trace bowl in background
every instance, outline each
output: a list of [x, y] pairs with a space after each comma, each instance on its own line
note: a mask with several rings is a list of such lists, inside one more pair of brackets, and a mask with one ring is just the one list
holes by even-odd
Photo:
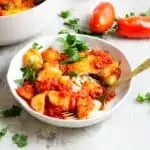
[[52, 0], [45, 0], [40, 4], [28, 10], [22, 12], [7, 16], [0, 16], [0, 46], [5, 45], [12, 44], [17, 42], [22, 41], [35, 35], [43, 30], [50, 22], [50, 19], [51, 21], [53, 16], [52, 13], [51, 4]]

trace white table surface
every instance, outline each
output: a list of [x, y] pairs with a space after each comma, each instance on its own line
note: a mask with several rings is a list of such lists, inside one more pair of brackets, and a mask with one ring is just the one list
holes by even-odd
[[[33, 118], [24, 111], [21, 117], [9, 119], [0, 119], [0, 128], [7, 126], [9, 127], [9, 131], [6, 137], [3, 138], [0, 142], [0, 150], [17, 150], [16, 145], [12, 144], [11, 137], [14, 133], [26, 133], [29, 137], [29, 142], [28, 146], [23, 149], [26, 150], [101, 150], [150, 150], [150, 104], [136, 104], [135, 99], [136, 95], [140, 92], [145, 92], [150, 90], [150, 71], [148, 70], [138, 76], [133, 80], [132, 85], [131, 91], [128, 96], [123, 103], [112, 115], [106, 122], [92, 126], [87, 128], [77, 129], [70, 129], [58, 128], [41, 122]], [[80, 16], [81, 20], [89, 14], [91, 9], [101, 0], [53, 0], [53, 5], [51, 8], [56, 19], [51, 22], [48, 28], [39, 36], [44, 35], [53, 35], [57, 33], [61, 27], [61, 21], [56, 15], [63, 9], [73, 9], [75, 16]], [[110, 37], [105, 39], [114, 44], [121, 49], [128, 59], [132, 67], [133, 68], [147, 58], [150, 57], [150, 40], [135, 40], [119, 39]], [[25, 44], [29, 42], [29, 40], [18, 44], [6, 47], [0, 47], [0, 106], [9, 107], [16, 102], [10, 93], [6, 81], [6, 74], [10, 60]], [[134, 11], [137, 12], [146, 10], [149, 6], [150, 9], [150, 0], [110, 0], [114, 5], [117, 11], [117, 15], [122, 15], [126, 12]], [[48, 19], [51, 19], [51, 14], [49, 14]]]

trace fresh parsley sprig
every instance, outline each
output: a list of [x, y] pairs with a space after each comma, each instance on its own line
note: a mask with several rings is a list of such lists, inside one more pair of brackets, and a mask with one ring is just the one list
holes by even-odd
[[8, 128], [3, 128], [2, 130], [1, 128], [0, 135], [0, 139], [1, 139], [7, 134]]
[[32, 45], [32, 49], [39, 50], [43, 48], [43, 46], [36, 42], [35, 41]]
[[15, 105], [14, 104], [11, 108], [2, 110], [1, 112], [2, 116], [6, 118], [11, 117], [13, 117], [20, 116], [22, 109], [20, 106]]
[[17, 145], [17, 147], [22, 148], [26, 146], [27, 144], [28, 146], [28, 136], [24, 135], [25, 134], [21, 134], [15, 133], [17, 134], [13, 135], [12, 139], [13, 143]]
[[61, 42], [63, 44], [64, 48], [63, 53], [67, 55], [68, 55], [69, 58], [61, 62], [62, 64], [66, 64], [75, 62], [79, 61], [84, 58], [86, 57], [82, 57], [79, 55], [79, 51], [80, 52], [88, 50], [88, 48], [87, 44], [83, 41], [77, 39], [75, 35], [67, 34], [66, 38], [59, 38], [59, 42]]
[[59, 15], [61, 18], [66, 19], [71, 15], [71, 11], [69, 10], [63, 10], [65, 11], [61, 11], [61, 13]]
[[145, 93], [147, 94], [138, 94], [137, 98], [136, 96], [136, 101], [140, 103], [146, 102], [150, 103], [150, 92]]

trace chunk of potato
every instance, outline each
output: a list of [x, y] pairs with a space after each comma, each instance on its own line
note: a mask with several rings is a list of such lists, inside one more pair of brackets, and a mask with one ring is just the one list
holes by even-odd
[[69, 92], [67, 92], [59, 91], [61, 92], [57, 91], [49, 91], [48, 94], [49, 100], [51, 104], [60, 108], [64, 111], [68, 111], [69, 110], [70, 102], [70, 96]]
[[99, 71], [99, 74], [100, 76], [105, 78], [110, 76], [112, 71], [115, 69], [119, 67], [119, 62], [117, 61], [112, 61], [114, 62], [103, 69]]
[[69, 76], [61, 76], [60, 81], [59, 79], [60, 87], [61, 85], [63, 89], [61, 90], [65, 89], [67, 90], [71, 89], [73, 84], [72, 85], [72, 81]]
[[87, 119], [89, 116], [91, 112], [94, 108], [94, 104], [93, 100], [89, 97], [85, 98], [79, 98], [77, 101], [77, 114], [80, 120], [81, 119]]
[[54, 62], [59, 61], [61, 57], [60, 58], [60, 53], [52, 48], [49, 48], [43, 52], [42, 53], [42, 57], [45, 62], [53, 63]]
[[43, 114], [45, 109], [44, 110], [45, 106], [45, 93], [41, 93], [39, 94], [38, 94], [32, 98], [31, 103], [31, 107], [36, 111]]
[[16, 91], [18, 94], [20, 96], [26, 100], [30, 101], [32, 97], [33, 97], [35, 93], [35, 89], [34, 89], [33, 85], [29, 84], [26, 84], [22, 86], [17, 88]]
[[24, 54], [23, 59], [23, 63], [25, 67], [29, 66], [33, 66], [37, 69], [38, 69], [42, 68], [43, 62], [42, 56], [41, 55], [38, 51], [33, 49], [30, 49]]
[[86, 57], [80, 61], [73, 63], [68, 65], [67, 69], [69, 69], [66, 71], [70, 72], [74, 72], [74, 70], [77, 74], [82, 75], [83, 74], [96, 73], [97, 71], [93, 66], [92, 62], [94, 61], [95, 57], [95, 56], [90, 55]]
[[45, 68], [38, 73], [37, 80], [41, 81], [50, 79], [57, 78], [57, 79], [61, 77], [62, 75], [62, 71], [57, 68], [51, 67], [47, 67], [49, 68]]
[[104, 83], [110, 86], [113, 86], [117, 81], [117, 76], [116, 75], [112, 75], [104, 79]]

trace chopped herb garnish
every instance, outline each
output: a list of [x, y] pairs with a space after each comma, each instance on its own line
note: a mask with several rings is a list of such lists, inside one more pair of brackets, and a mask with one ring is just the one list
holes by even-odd
[[137, 98], [136, 96], [136, 101], [140, 103], [147, 102], [149, 103], [150, 101], [150, 92], [145, 93], [147, 94], [138, 94]]
[[68, 34], [69, 32], [67, 29], [63, 29], [59, 31], [58, 34]]
[[150, 16], [150, 8], [145, 12], [140, 13], [140, 16]]
[[8, 128], [3, 128], [2, 130], [1, 128], [0, 135], [0, 139], [6, 135], [8, 130]]
[[31, 82], [35, 81], [36, 79], [37, 71], [34, 67], [30, 66], [31, 67], [27, 67], [21, 68], [21, 70], [23, 73], [23, 80], [27, 80]]
[[124, 16], [127, 18], [135, 16], [135, 13], [133, 12], [129, 12], [131, 13], [128, 13]]
[[83, 41], [77, 39], [75, 35], [68, 34], [66, 37], [67, 38], [59, 38], [59, 42], [61, 42], [64, 46], [64, 48], [63, 53], [67, 55], [68, 55], [69, 58], [68, 59], [61, 62], [61, 63], [66, 64], [75, 62], [79, 61], [84, 58], [86, 57], [81, 57], [79, 54], [79, 52], [88, 50], [88, 48], [87, 44]]
[[15, 83], [19, 86], [22, 86], [24, 82], [24, 79], [18, 79], [16, 81], [15, 79]]
[[71, 77], [77, 77], [78, 74], [76, 72], [70, 71], [72, 72], [68, 72], [68, 75]]
[[64, 25], [70, 28], [71, 29], [72, 29], [77, 32], [79, 29], [80, 28], [79, 23], [79, 18], [72, 18], [74, 19], [70, 19], [64, 22]]
[[44, 47], [36, 42], [35, 41], [32, 45], [32, 48], [36, 50], [39, 50], [43, 48]]
[[21, 148], [27, 146], [28, 144], [28, 136], [23, 135], [25, 134], [20, 134], [16, 133], [18, 134], [13, 135], [12, 139], [13, 143], [17, 145], [17, 147]]
[[12, 108], [8, 109], [4, 109], [1, 113], [2, 113], [3, 117], [13, 117], [20, 116], [22, 110], [20, 106], [14, 105], [13, 104]]
[[66, 19], [71, 15], [71, 11], [69, 10], [64, 10], [66, 11], [61, 11], [61, 13], [59, 15], [61, 18]]

